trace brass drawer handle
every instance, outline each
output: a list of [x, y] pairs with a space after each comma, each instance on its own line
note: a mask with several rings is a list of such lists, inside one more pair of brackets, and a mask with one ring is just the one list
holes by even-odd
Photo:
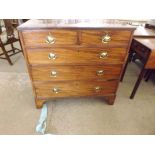
[[46, 43], [50, 44], [54, 44], [55, 43], [55, 39], [49, 32], [49, 34], [46, 38], [46, 40], [45, 38]]
[[50, 76], [51, 77], [56, 77], [57, 76], [57, 72], [55, 71], [51, 71]]
[[54, 60], [58, 57], [57, 56], [55, 53], [49, 53], [48, 58]]
[[107, 34], [103, 36], [102, 37], [102, 43], [107, 43], [111, 41], [111, 36]]
[[102, 88], [104, 87], [97, 86], [95, 88], [95, 92], [99, 92], [104, 89]]
[[108, 57], [108, 52], [107, 51], [103, 51], [105, 52], [100, 53], [100, 58], [103, 59], [107, 57]]
[[100, 70], [96, 71], [97, 75], [100, 76], [104, 74], [104, 70]]
[[55, 87], [55, 88], [52, 89], [53, 93], [57, 93], [56, 94], [60, 92], [60, 89]]

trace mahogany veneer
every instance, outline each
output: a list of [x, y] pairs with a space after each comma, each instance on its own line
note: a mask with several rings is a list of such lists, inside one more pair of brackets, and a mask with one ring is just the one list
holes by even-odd
[[107, 100], [109, 104], [114, 104], [115, 99], [121, 73], [125, 63], [130, 45], [133, 32], [135, 28], [131, 26], [119, 24], [112, 24], [104, 23], [104, 20], [101, 20], [97, 23], [93, 23], [88, 20], [84, 23], [79, 20], [30, 20], [18, 27], [27, 64], [28, 69], [32, 83], [35, 97], [36, 105], [37, 108], [41, 108], [44, 102], [50, 99], [63, 97], [94, 96], [103, 96]]

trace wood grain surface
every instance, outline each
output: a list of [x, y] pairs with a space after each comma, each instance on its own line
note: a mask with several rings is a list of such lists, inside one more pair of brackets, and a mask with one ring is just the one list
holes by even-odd
[[[75, 81], [80, 80], [104, 80], [119, 79], [119, 77], [121, 69], [120, 65], [118, 66], [106, 65], [100, 66], [55, 66], [51, 65], [53, 66], [42, 66], [32, 67], [31, 69], [32, 77], [33, 81], [66, 81], [71, 80]], [[56, 76], [52, 75], [53, 72], [56, 73]]]
[[[96, 96], [104, 96], [109, 104], [114, 104], [115, 97], [119, 82], [119, 78], [129, 50], [133, 32], [135, 28], [129, 25], [113, 24], [98, 23], [94, 24], [88, 22], [84, 24], [74, 20], [30, 20], [19, 27], [20, 33], [20, 38], [22, 41], [22, 46], [28, 69], [34, 92], [36, 104], [36, 108], [41, 108], [47, 99], [52, 99], [62, 97]], [[103, 38], [107, 35], [111, 38], [107, 43], [103, 42]]]
[[[30, 64], [54, 64], [52, 65], [61, 64], [90, 64], [102, 64], [106, 63], [111, 64], [120, 64], [124, 63], [124, 59], [127, 53], [127, 50], [124, 48], [86, 48], [74, 49], [56, 48], [44, 48], [42, 49], [29, 49], [27, 50], [28, 60]], [[56, 59], [49, 59], [48, 57], [50, 53], [52, 53], [56, 55]], [[100, 57], [101, 53], [104, 53], [102, 52], [107, 52], [108, 56], [102, 59]]]
[[[105, 81], [107, 82], [101, 81], [84, 81], [62, 82], [58, 81], [60, 82], [49, 82], [35, 83], [36, 92], [38, 97], [46, 97], [44, 98], [53, 97], [62, 97], [79, 96], [84, 96], [99, 95], [101, 96], [107, 94], [111, 94], [115, 93], [118, 82], [119, 81]], [[55, 88], [59, 89], [59, 92], [57, 93], [53, 92], [53, 89]], [[96, 90], [96, 87], [100, 87], [102, 89], [100, 90]]]

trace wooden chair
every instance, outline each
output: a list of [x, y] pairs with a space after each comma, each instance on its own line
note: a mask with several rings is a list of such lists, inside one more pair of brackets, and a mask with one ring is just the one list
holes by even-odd
[[[0, 39], [0, 46], [2, 50], [3, 53], [0, 54], [0, 59], [5, 59], [10, 63], [8, 64], [13, 65], [12, 61], [11, 61], [10, 57], [18, 53], [22, 52], [22, 50], [15, 47], [14, 47], [13, 43], [18, 42], [19, 42], [20, 46], [20, 48], [21, 46], [22, 48], [21, 43], [18, 35], [16, 39], [14, 32], [15, 28], [12, 25], [11, 20], [7, 19], [5, 20], [3, 20], [5, 24], [6, 33], [7, 37], [7, 41], [5, 42]], [[7, 46], [5, 45], [11, 45], [11, 50], [9, 50], [7, 51], [5, 47]], [[1, 33], [2, 35], [2, 32]]]

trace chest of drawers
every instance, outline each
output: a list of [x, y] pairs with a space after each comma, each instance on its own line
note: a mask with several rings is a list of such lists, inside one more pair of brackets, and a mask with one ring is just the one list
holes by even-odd
[[134, 28], [130, 26], [127, 26], [111, 24], [105, 26], [104, 21], [97, 24], [87, 22], [85, 23], [81, 23], [77, 20], [64, 20], [54, 20], [31, 20], [18, 27], [26, 61], [33, 88], [37, 108], [41, 108], [45, 101], [56, 98], [69, 97], [92, 96], [103, 96], [109, 104], [113, 104], [115, 99], [120, 77], [128, 52], [131, 41]]

